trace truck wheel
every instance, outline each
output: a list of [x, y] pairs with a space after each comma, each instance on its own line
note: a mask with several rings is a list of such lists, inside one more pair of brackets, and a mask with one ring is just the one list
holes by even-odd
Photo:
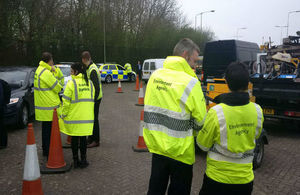
[[253, 170], [254, 170], [260, 167], [262, 163], [264, 155], [264, 143], [262, 138], [258, 140], [257, 141], [256, 146], [254, 151], [253, 166]]
[[106, 75], [105, 82], [107, 83], [111, 83], [112, 82], [112, 78], [109, 74], [107, 77]]

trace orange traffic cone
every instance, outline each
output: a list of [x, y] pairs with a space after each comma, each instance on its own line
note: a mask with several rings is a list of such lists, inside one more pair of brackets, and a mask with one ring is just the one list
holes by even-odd
[[146, 145], [144, 141], [143, 134], [144, 117], [144, 110], [141, 111], [140, 120], [140, 126], [139, 133], [138, 142], [136, 146], [132, 146], [133, 151], [138, 152], [148, 152], [147, 146]]
[[137, 74], [136, 79], [136, 86], [134, 91], [139, 91], [139, 76]]
[[42, 167], [41, 169], [41, 173], [63, 173], [68, 171], [72, 168], [70, 163], [67, 164], [64, 160], [63, 152], [62, 147], [60, 132], [58, 123], [58, 119], [56, 109], [54, 109], [53, 116], [50, 145], [48, 160], [47, 165]]
[[34, 134], [32, 123], [29, 123], [28, 126], [27, 141], [26, 150], [25, 161], [24, 170], [23, 181], [22, 194], [25, 195], [29, 195], [34, 194], [39, 195], [43, 195], [43, 193], [40, 175], [40, 171], [38, 159], [37, 155], [37, 151]]
[[116, 93], [123, 93], [121, 86], [121, 83], [119, 79], [118, 84], [118, 88]]
[[68, 135], [67, 138], [66, 142], [64, 143], [62, 147], [65, 148], [71, 148], [71, 141], [72, 137]]
[[141, 83], [139, 93], [138, 99], [138, 103], [134, 105], [139, 106], [144, 106], [144, 93], [143, 89], [142, 82]]

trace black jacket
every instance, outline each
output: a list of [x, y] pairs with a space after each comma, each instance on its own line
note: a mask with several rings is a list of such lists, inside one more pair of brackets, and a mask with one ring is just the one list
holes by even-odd
[[[95, 90], [95, 100], [96, 102], [99, 95], [100, 91], [100, 85], [98, 76], [96, 71], [94, 69], [91, 73], [90, 78], [94, 86]], [[93, 62], [91, 62], [87, 68], [88, 69]]]
[[228, 104], [226, 105], [233, 106], [240, 106], [245, 105], [249, 103], [249, 94], [246, 92], [233, 92], [229, 93], [226, 93], [219, 95], [218, 96], [214, 98], [214, 102], [218, 104], [221, 103]]

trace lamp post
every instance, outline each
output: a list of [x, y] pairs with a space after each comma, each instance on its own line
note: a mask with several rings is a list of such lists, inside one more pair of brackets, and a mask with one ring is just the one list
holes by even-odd
[[197, 16], [200, 15], [201, 17], [201, 32], [202, 30], [202, 15], [205, 13], [215, 12], [215, 10], [209, 10], [211, 11], [206, 11], [199, 13], [195, 15], [195, 29], [196, 31], [197, 20]]
[[277, 25], [274, 27], [279, 28], [281, 28], [281, 37], [280, 35], [281, 44], [283, 42], [282, 39], [282, 34], [283, 28], [287, 28], [289, 26], [283, 26]]
[[292, 13], [296, 13], [300, 12], [300, 10], [296, 10], [298, 11], [292, 11], [288, 12], [287, 26], [287, 38], [288, 36], [289, 22], [289, 15]]
[[238, 39], [239, 35], [238, 37], [239, 30], [244, 30], [248, 28], [244, 27], [241, 27], [243, 28], [237, 28], [236, 38], [238, 41]]
[[103, 0], [103, 40], [104, 38], [103, 47], [104, 62], [105, 65], [106, 61], [106, 32], [105, 25], [106, 27], [105, 22], [105, 0]]

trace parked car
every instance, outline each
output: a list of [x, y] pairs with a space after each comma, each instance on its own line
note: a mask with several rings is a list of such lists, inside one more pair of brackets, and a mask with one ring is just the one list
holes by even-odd
[[72, 79], [71, 76], [71, 67], [72, 63], [67, 64], [63, 64], [62, 63], [54, 65], [59, 68], [60, 68], [60, 69], [62, 72], [64, 76], [64, 89], [68, 81]]
[[36, 68], [32, 67], [26, 67], [0, 67], [0, 78], [6, 81], [10, 85], [11, 89], [11, 95], [10, 102], [7, 106], [6, 112], [4, 114], [4, 121], [5, 125], [15, 125], [19, 128], [23, 128], [26, 127], [30, 117], [34, 115], [34, 90], [33, 86], [34, 80], [34, 76]]
[[101, 81], [105, 81], [106, 83], [110, 83], [113, 81], [119, 81], [117, 80], [124, 81], [135, 81], [136, 79], [136, 73], [133, 71], [130, 72], [126, 71], [124, 67], [118, 64], [103, 64], [105, 65], [101, 65], [99, 69], [100, 71], [101, 77]]

